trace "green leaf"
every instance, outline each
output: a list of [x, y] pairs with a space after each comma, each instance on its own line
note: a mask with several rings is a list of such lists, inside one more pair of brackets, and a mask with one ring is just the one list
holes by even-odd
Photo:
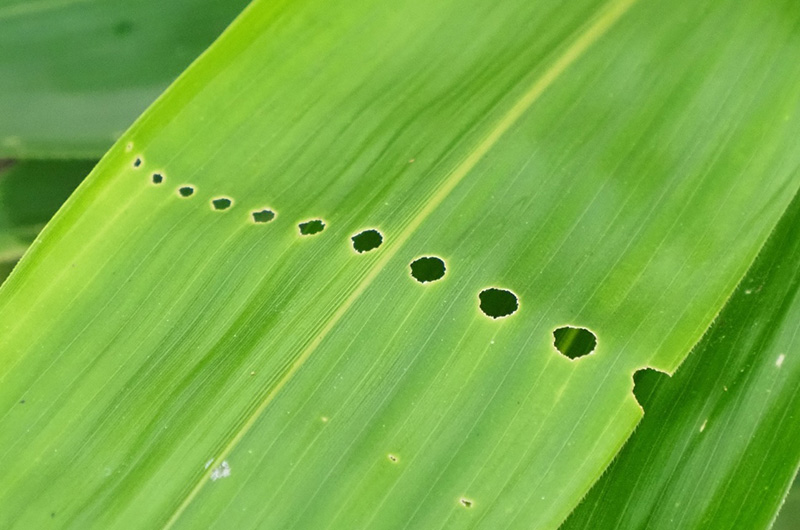
[[19, 162], [3, 161], [4, 168], [0, 168], [0, 261], [7, 273], [0, 274], [3, 279], [27, 249], [44, 226], [82, 180], [90, 171], [97, 161], [31, 161]]
[[796, 477], [794, 482], [783, 504], [772, 528], [774, 530], [795, 530], [797, 521], [800, 520], [800, 479]]
[[[796, 12], [786, 3], [612, 1], [599, 7], [593, 1], [341, 2], [255, 2], [106, 155], [0, 290], [0, 336], [4, 337], [0, 375], [0, 446], [6, 466], [0, 492], [0, 527], [214, 527], [322, 528], [558, 527], [628, 438], [642, 414], [631, 392], [633, 372], [647, 366], [672, 372], [696, 343], [742, 277], [800, 185]], [[553, 332], [563, 327], [586, 328], [597, 336], [594, 352], [572, 361], [555, 350]], [[435, 256], [445, 263], [445, 277], [421, 284], [411, 276], [410, 263]], [[381, 246], [358, 253], [353, 238], [369, 228], [381, 232]], [[558, 344], [572, 356], [587, 341], [567, 330]]]
[[222, 31], [247, 2], [243, 0], [130, 0], [122, 2], [75, 0], [6, 0], [0, 4], [0, 155], [16, 158], [70, 157], [99, 158], [134, 120]]
[[769, 528], [800, 465], [800, 424], [794, 418], [800, 407], [800, 360], [796, 346], [800, 307], [800, 195], [784, 216], [763, 251], [705, 337], [672, 378], [652, 372], [637, 374], [636, 392], [646, 409], [644, 419], [617, 459], [564, 526], [563, 530], [607, 528], [689, 529], [694, 528]]

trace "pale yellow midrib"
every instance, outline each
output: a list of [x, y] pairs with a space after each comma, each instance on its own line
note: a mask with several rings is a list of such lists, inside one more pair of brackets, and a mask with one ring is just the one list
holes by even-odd
[[286, 373], [276, 384], [226, 446], [166, 523], [165, 530], [172, 527], [209, 479], [211, 472], [227, 458], [241, 439], [248, 433], [263, 412], [287, 383], [294, 376], [358, 298], [370, 285], [387, 264], [427, 218], [447, 197], [451, 192], [555, 80], [620, 18], [638, 0], [612, 0], [601, 13], [531, 85], [487, 135], [451, 173], [435, 193], [399, 234], [386, 245], [380, 258], [344, 302], [332, 315], [316, 336], [304, 349]]

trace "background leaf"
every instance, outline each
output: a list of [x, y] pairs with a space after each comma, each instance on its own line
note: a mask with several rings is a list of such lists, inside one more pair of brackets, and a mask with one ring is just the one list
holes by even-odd
[[246, 0], [170, 0], [165, 2], [149, 0], [110, 1], [4, 0], [0, 5], [0, 156], [18, 157], [100, 157], [133, 121], [222, 31], [247, 4]]
[[5, 278], [45, 225], [83, 179], [90, 171], [97, 161], [79, 161], [28, 161], [22, 162], [0, 161], [0, 222], [0, 281]]
[[[611, 461], [642, 415], [631, 393], [633, 371], [648, 366], [673, 371], [706, 329], [752, 261], [800, 185], [796, 13], [791, 4], [613, 1], [598, 7], [594, 2], [363, 1], [340, 4], [308, 0], [289, 3], [255, 2], [107, 154], [0, 290], [0, 333], [5, 339], [0, 366], [0, 444], [7, 467], [0, 489], [1, 525], [25, 528], [53, 524], [77, 528], [118, 526], [333, 528], [557, 527]], [[598, 337], [595, 352], [572, 362], [553, 348], [553, 331], [566, 325], [588, 328]], [[517, 312], [496, 321], [481, 313], [479, 293], [489, 287], [512, 290], [519, 298]], [[439, 256], [447, 264], [445, 278], [421, 285], [409, 275], [409, 264], [421, 256]], [[351, 238], [367, 228], [381, 231], [382, 245], [362, 254], [353, 251]], [[276, 217], [258, 224], [253, 214], [269, 209]], [[233, 201], [222, 211], [212, 206], [221, 198]], [[322, 231], [300, 235], [308, 221]]]
[[781, 508], [777, 518], [772, 528], [774, 530], [795, 530], [797, 521], [800, 520], [800, 480], [796, 478]]

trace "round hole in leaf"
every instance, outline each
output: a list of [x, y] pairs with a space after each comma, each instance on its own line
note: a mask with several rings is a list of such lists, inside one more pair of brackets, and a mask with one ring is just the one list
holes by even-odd
[[154, 173], [152, 176], [152, 180], [153, 184], [161, 184], [164, 180], [164, 178], [162, 174], [158, 173]]
[[186, 198], [192, 196], [195, 190], [194, 187], [190, 186], [183, 186], [178, 189], [178, 193], [181, 197]]
[[277, 216], [272, 210], [266, 209], [261, 210], [252, 212], [252, 216], [255, 223], [266, 223], [271, 221]]
[[318, 233], [325, 229], [325, 223], [319, 219], [307, 221], [305, 222], [299, 223], [298, 227], [301, 235], [313, 235]]
[[517, 311], [519, 305], [517, 296], [509, 290], [497, 288], [487, 288], [480, 292], [479, 296], [480, 304], [480, 309], [488, 316], [494, 319], [505, 317], [510, 315]]
[[597, 340], [595, 335], [590, 330], [581, 327], [565, 326], [556, 329], [553, 333], [554, 339], [554, 346], [561, 354], [571, 359], [576, 359], [587, 355], [593, 352], [597, 345]]
[[380, 232], [374, 229], [367, 229], [351, 237], [353, 248], [359, 253], [367, 252], [377, 248], [383, 243], [383, 237]]
[[232, 206], [233, 202], [231, 199], [225, 197], [221, 197], [212, 200], [211, 202], [214, 209], [219, 211], [226, 210]]
[[445, 262], [440, 258], [433, 256], [424, 256], [415, 260], [410, 264], [411, 274], [414, 279], [421, 283], [431, 282], [439, 280], [445, 275], [446, 269]]

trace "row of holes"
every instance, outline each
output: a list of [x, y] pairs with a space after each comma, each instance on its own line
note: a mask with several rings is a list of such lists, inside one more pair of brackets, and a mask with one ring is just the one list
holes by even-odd
[[[559, 352], [572, 360], [593, 353], [597, 343], [596, 336], [586, 328], [566, 326], [554, 330], [554, 345]], [[484, 314], [494, 319], [510, 316], [520, 308], [517, 296], [510, 290], [492, 287], [482, 290], [479, 294], [479, 307]], [[410, 265], [411, 276], [420, 283], [434, 282], [443, 278], [446, 272], [445, 262], [437, 256], [423, 256], [413, 261]], [[360, 254], [376, 249], [383, 243], [383, 235], [376, 229], [367, 229], [351, 237], [354, 250]], [[307, 236], [322, 232], [326, 225], [320, 218], [299, 223], [298, 227], [300, 235]], [[276, 215], [272, 210], [262, 209], [251, 213], [254, 223], [266, 223], [275, 219]], [[233, 200], [226, 197], [219, 197], [211, 200], [212, 207], [216, 210], [223, 211], [229, 209], [233, 204]], [[196, 189], [190, 185], [185, 185], [178, 188], [178, 195], [183, 198], [191, 197]], [[164, 182], [164, 175], [156, 172], [151, 175], [152, 183], [158, 185]], [[134, 168], [140, 167], [143, 161], [137, 157], [133, 164]]]

